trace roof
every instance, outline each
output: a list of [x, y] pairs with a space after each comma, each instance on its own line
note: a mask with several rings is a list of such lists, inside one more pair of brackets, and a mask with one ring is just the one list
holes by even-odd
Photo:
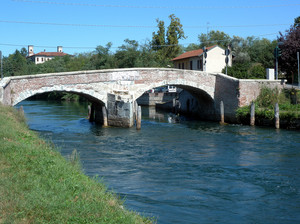
[[37, 56], [45, 56], [52, 57], [63, 56], [68, 55], [67, 53], [59, 52], [40, 52], [36, 54], [34, 54], [28, 57]]
[[[172, 61], [174, 61], [188, 58], [195, 57], [199, 56], [203, 54], [203, 49], [199, 49], [197, 50], [189, 51], [182, 54], [172, 59]], [[214, 45], [206, 48], [208, 51], [217, 46], [218, 45]]]

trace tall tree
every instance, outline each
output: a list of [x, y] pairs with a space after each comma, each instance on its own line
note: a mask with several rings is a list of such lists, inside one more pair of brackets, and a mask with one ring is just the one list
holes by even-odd
[[181, 23], [179, 18], [173, 14], [169, 16], [170, 22], [169, 26], [167, 27], [167, 31], [166, 31], [164, 22], [158, 19], [156, 20], [158, 24], [158, 30], [156, 34], [154, 31], [152, 38], [151, 45], [152, 49], [156, 51], [157, 55], [157, 59], [163, 63], [160, 64], [165, 64], [165, 62], [175, 57], [180, 53], [182, 52], [182, 49], [180, 45], [179, 47], [179, 41], [180, 39], [184, 39], [186, 38], [184, 34], [183, 27]]
[[216, 31], [212, 30], [207, 34], [202, 34], [198, 36], [200, 43], [200, 48], [202, 48], [205, 46], [219, 45], [220, 47], [227, 48], [231, 40], [230, 36], [222, 31]]
[[158, 29], [157, 33], [153, 32], [152, 36], [152, 40], [151, 45], [153, 50], [158, 51], [156, 50], [160, 50], [165, 47], [166, 42], [165, 37], [165, 28], [164, 21], [162, 21], [158, 19], [156, 19]]
[[181, 54], [182, 49], [179, 45], [179, 41], [180, 39], [184, 39], [187, 37], [185, 37], [182, 24], [180, 23], [180, 19], [173, 14], [169, 16], [169, 18], [171, 21], [169, 27], [168, 25], [167, 34], [167, 44], [168, 46], [167, 51], [167, 55], [165, 55], [169, 58], [173, 58], [176, 57], [180, 52]]
[[[249, 53], [248, 54], [249, 46], [249, 42], [248, 40], [238, 36], [234, 36], [230, 43], [230, 46], [232, 50], [232, 54], [234, 55], [234, 62], [237, 63], [249, 63], [251, 59]], [[248, 39], [249, 41], [249, 38]]]
[[[279, 66], [282, 72], [284, 72], [287, 74], [287, 78], [291, 81], [293, 75], [297, 73], [297, 51], [300, 52], [300, 27], [299, 25], [295, 26], [295, 24], [291, 26], [289, 30], [286, 30], [286, 34], [284, 36], [281, 32], [278, 41], [282, 44], [279, 46], [282, 51], [282, 54], [279, 61]], [[295, 20], [295, 22], [296, 22], [299, 17], [298, 16]]]
[[248, 52], [251, 59], [251, 62], [258, 63], [260, 63], [263, 67], [268, 68], [272, 68], [274, 65], [274, 56], [273, 51], [277, 44], [277, 41], [275, 40], [271, 42], [271, 41], [265, 38], [261, 39], [257, 38], [254, 38], [249, 47]]

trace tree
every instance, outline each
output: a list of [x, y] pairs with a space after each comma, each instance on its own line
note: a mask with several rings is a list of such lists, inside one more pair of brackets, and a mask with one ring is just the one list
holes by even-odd
[[207, 34], [202, 34], [198, 36], [200, 43], [200, 48], [203, 48], [204, 46], [208, 47], [207, 46], [217, 45], [224, 48], [227, 48], [231, 40], [230, 36], [229, 35], [225, 33], [220, 31], [216, 31], [212, 30]]
[[28, 67], [32, 62], [26, 60], [26, 57], [23, 55], [25, 51], [21, 50], [22, 51], [16, 50], [14, 54], [10, 54], [8, 57], [4, 58], [3, 63], [3, 68], [4, 76], [14, 76], [27, 75], [29, 70]]
[[298, 16], [298, 17], [294, 19], [294, 27], [299, 27], [300, 25], [300, 16]]
[[[289, 30], [286, 30], [286, 34], [284, 36], [281, 32], [279, 37], [277, 41], [281, 43], [280, 48], [282, 52], [282, 54], [280, 58], [279, 59], [279, 66], [282, 72], [285, 72], [287, 77], [290, 82], [293, 77], [293, 75], [297, 73], [297, 51], [300, 51], [300, 26], [295, 24], [291, 26]], [[295, 20], [295, 22], [297, 22], [299, 18], [298, 16]]]
[[162, 21], [158, 19], [156, 19], [158, 29], [157, 33], [153, 32], [152, 36], [152, 40], [151, 45], [153, 50], [157, 51], [162, 49], [164, 48], [166, 43], [165, 38], [165, 30], [164, 21]]
[[168, 44], [167, 51], [167, 55], [166, 53], [167, 58], [173, 58], [177, 56], [182, 50], [180, 46], [179, 45], [179, 40], [181, 39], [185, 39], [184, 31], [183, 30], [181, 22], [180, 24], [180, 19], [178, 18], [173, 14], [169, 16], [169, 17], [171, 21], [169, 26], [168, 27], [166, 37], [167, 35], [167, 46]]
[[91, 61], [92, 65], [97, 69], [101, 69], [116, 68], [117, 66], [115, 62], [114, 56], [111, 52], [110, 50], [112, 46], [112, 42], [108, 42], [105, 47], [100, 45], [96, 47], [96, 53], [93, 57], [92, 55]]
[[201, 48], [199, 44], [192, 43], [190, 44], [186, 47], [184, 49], [185, 52], [196, 50], [200, 49]]
[[137, 41], [133, 40], [125, 39], [124, 42], [126, 43], [119, 47], [119, 48], [115, 54], [115, 59], [116, 57], [117, 63], [119, 68], [129, 68], [136, 67], [136, 62], [140, 55], [140, 53], [138, 49], [139, 45]]
[[165, 64], [165, 62], [175, 57], [182, 52], [182, 49], [180, 45], [179, 47], [179, 40], [181, 39], [185, 39], [185, 37], [182, 24], [180, 23], [180, 19], [178, 18], [173, 14], [169, 16], [170, 21], [170, 25], [168, 27], [166, 32], [165, 29], [164, 22], [158, 19], [156, 20], [158, 24], [158, 29], [157, 33], [153, 32], [153, 34], [151, 44], [152, 49], [157, 52], [157, 60], [158, 60], [163, 63], [160, 64]]
[[248, 46], [248, 41], [241, 37], [235, 36], [234, 36], [230, 43], [230, 46], [232, 50], [232, 53], [234, 57], [234, 63], [250, 63], [251, 58], [250, 57], [248, 51], [249, 47]]
[[271, 41], [265, 38], [261, 39], [257, 38], [254, 38], [250, 45], [248, 49], [248, 53], [251, 59], [251, 62], [255, 63], [259, 63], [264, 67], [266, 68], [270, 68], [274, 66], [274, 55], [273, 53], [274, 49], [277, 45], [277, 41], [275, 40], [271, 42]]
[[27, 49], [23, 47], [20, 52], [22, 56], [26, 58], [28, 54]]
[[156, 52], [152, 49], [152, 44], [149, 40], [149, 42], [139, 46], [140, 56], [137, 58], [135, 66], [138, 67], [164, 67], [164, 64], [161, 63], [161, 61], [157, 60], [157, 56]]

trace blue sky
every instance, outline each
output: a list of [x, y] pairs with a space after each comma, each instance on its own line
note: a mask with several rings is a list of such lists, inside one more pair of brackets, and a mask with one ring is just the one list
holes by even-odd
[[41, 51], [56, 51], [56, 46], [63, 46], [64, 52], [71, 54], [93, 51], [99, 45], [105, 45], [109, 42], [113, 42], [112, 51], [123, 44], [126, 38], [138, 41], [141, 45], [152, 38], [152, 33], [157, 31], [156, 19], [164, 20], [167, 27], [169, 23], [168, 15], [173, 14], [180, 19], [187, 39], [179, 41], [185, 46], [191, 43], [199, 43], [198, 35], [211, 30], [220, 30], [232, 36], [234, 35], [243, 37], [252, 36], [274, 40], [278, 35], [279, 31], [283, 32], [293, 24], [295, 18], [300, 16], [300, 0], [294, 0], [215, 0], [206, 1], [198, 0], [154, 0], [150, 1], [128, 0], [52, 0], [0, 0], [0, 49], [5, 57], [17, 50], [28, 45], [34, 45], [35, 54]]

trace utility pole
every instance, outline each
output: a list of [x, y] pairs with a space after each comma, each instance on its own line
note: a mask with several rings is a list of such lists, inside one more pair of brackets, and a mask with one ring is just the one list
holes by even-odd
[[3, 62], [2, 57], [2, 51], [0, 51], [0, 60], [1, 64], [0, 62], [1, 66], [0, 67], [1, 67], [0, 71], [1, 75], [1, 79], [3, 79], [3, 64], [2, 60]]

